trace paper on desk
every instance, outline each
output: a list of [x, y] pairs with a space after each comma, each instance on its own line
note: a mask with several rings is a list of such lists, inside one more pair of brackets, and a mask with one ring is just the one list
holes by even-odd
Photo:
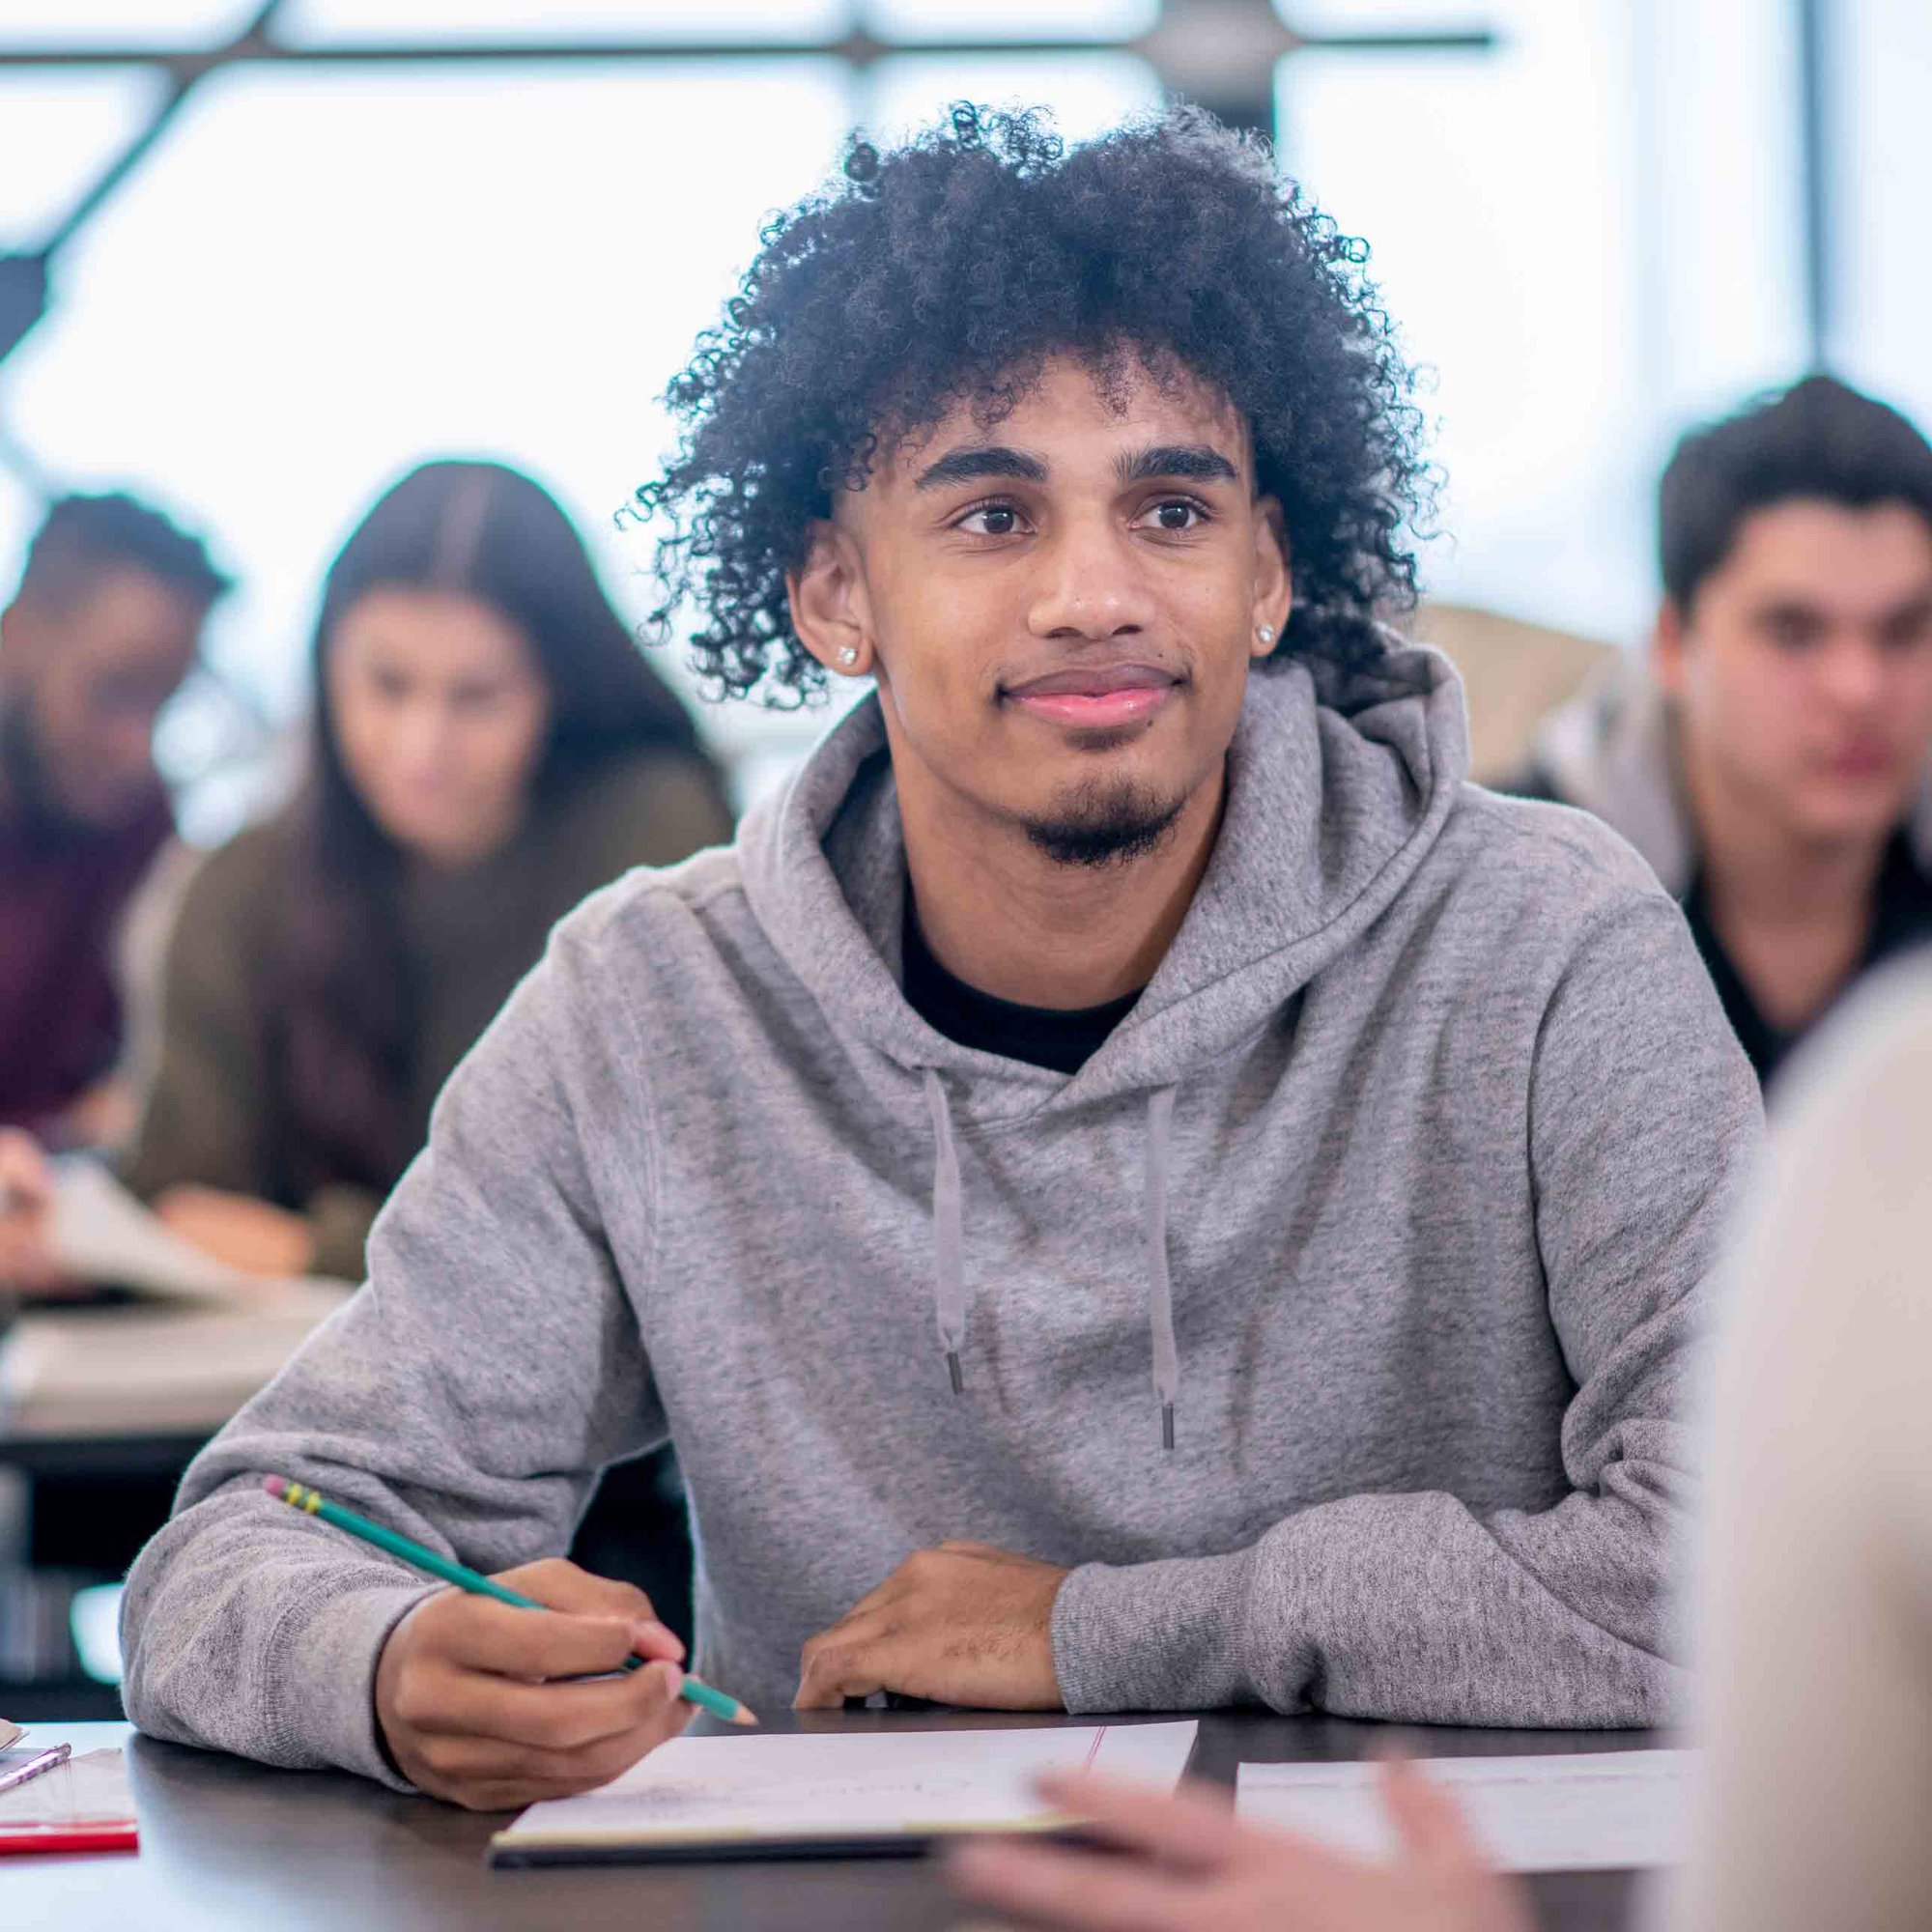
[[305, 1293], [251, 1310], [202, 1307], [134, 1308], [70, 1314], [30, 1312], [18, 1318], [0, 1341], [0, 1435], [21, 1439], [107, 1435], [212, 1434], [273, 1377], [329, 1311], [342, 1301], [342, 1291], [326, 1302]]
[[[1422, 1762], [1424, 1774], [1453, 1796], [1492, 1862], [1514, 1872], [1642, 1868], [1678, 1863], [1683, 1856], [1688, 1780], [1694, 1754], [1685, 1750], [1635, 1750], [1602, 1753], [1435, 1759]], [[1241, 1763], [1237, 1773], [1237, 1812], [1243, 1822], [1299, 1832], [1343, 1850], [1379, 1859], [1391, 1855], [1393, 1845], [1372, 1765], [1357, 1763]]]
[[1171, 1790], [1184, 1770], [1199, 1726], [1189, 1720], [1148, 1724], [687, 1738], [668, 1743], [604, 1788], [573, 1798], [537, 1804], [492, 1842], [502, 1851], [534, 1844], [583, 1846], [813, 1841], [1047, 1827], [1058, 1821], [1032, 1786], [1040, 1771], [1089, 1767]]
[[38, 1826], [64, 1827], [127, 1823], [137, 1816], [122, 1749], [106, 1748], [84, 1753], [0, 1794], [0, 1833]]
[[269, 1282], [215, 1260], [172, 1232], [99, 1163], [84, 1156], [55, 1162], [51, 1243], [57, 1264], [78, 1279], [130, 1288], [162, 1297], [260, 1308], [267, 1298], [283, 1301], [325, 1295], [338, 1299], [346, 1284], [313, 1278], [295, 1282]]

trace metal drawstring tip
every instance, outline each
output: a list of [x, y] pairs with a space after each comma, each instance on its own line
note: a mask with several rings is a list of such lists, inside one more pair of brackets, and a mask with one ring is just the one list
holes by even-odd
[[963, 1376], [960, 1355], [956, 1350], [949, 1350], [946, 1354], [952, 1394], [957, 1395], [963, 1393]]
[[1175, 1446], [1174, 1406], [1172, 1403], [1163, 1403], [1161, 1407], [1162, 1421], [1162, 1446], [1165, 1451], [1173, 1451]]

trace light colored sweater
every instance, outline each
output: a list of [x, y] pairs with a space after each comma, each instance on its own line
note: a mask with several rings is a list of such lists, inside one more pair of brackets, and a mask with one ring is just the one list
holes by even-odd
[[1365, 680], [1321, 688], [1301, 664], [1254, 673], [1230, 755], [1224, 824], [1186, 920], [1133, 1012], [1071, 1077], [952, 1043], [911, 1010], [897, 979], [907, 868], [878, 705], [851, 712], [731, 849], [627, 879], [576, 914], [440, 1097], [429, 1143], [374, 1231], [370, 1284], [200, 1458], [125, 1596], [128, 1710], [148, 1731], [296, 1764], [337, 1763], [382, 1776], [369, 1688], [380, 1648], [423, 1583], [259, 1492], [273, 1468], [489, 1572], [562, 1550], [601, 1463], [673, 1437], [696, 1518], [698, 1666], [755, 1705], [791, 1698], [801, 1648], [919, 1548], [971, 1537], [1070, 1567], [1051, 1626], [1059, 1688], [1075, 1712], [1260, 1703], [1428, 1722], [1649, 1724], [1675, 1705], [1663, 1608], [1691, 1471], [1680, 1411], [1702, 1281], [1760, 1129], [1758, 1094], [1674, 905], [1630, 848], [1582, 813], [1502, 800], [1467, 785], [1461, 689], [1443, 659], [1408, 650]]
[[1932, 1924], [1932, 965], [1897, 967], [1792, 1067], [1752, 1221], [1727, 1272], [1697, 1625], [1707, 1788], [1698, 1813], [1693, 1864], [1667, 1916], [1682, 1932], [1879, 1932]]

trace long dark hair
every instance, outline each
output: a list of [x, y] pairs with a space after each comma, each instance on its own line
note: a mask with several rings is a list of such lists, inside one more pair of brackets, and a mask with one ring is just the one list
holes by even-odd
[[581, 537], [553, 497], [526, 476], [496, 463], [441, 460], [415, 468], [379, 499], [342, 547], [326, 579], [311, 649], [312, 730], [309, 778], [291, 810], [293, 849], [274, 965], [274, 1020], [284, 1031], [286, 1136], [295, 1168], [283, 1181], [298, 1201], [329, 1180], [386, 1190], [412, 1152], [407, 1104], [414, 998], [402, 956], [396, 901], [403, 854], [368, 810], [344, 767], [324, 671], [340, 620], [359, 599], [380, 587], [458, 592], [485, 604], [518, 627], [550, 696], [549, 734], [532, 780], [531, 806], [540, 809], [618, 755], [650, 746], [703, 758], [690, 714], [653, 669], [602, 589]]

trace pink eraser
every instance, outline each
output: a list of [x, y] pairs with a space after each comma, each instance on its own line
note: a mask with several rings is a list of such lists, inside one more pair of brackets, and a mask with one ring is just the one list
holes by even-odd
[[288, 1486], [286, 1478], [273, 1474], [263, 1477], [262, 1488], [271, 1495], [279, 1499], [285, 1498]]

